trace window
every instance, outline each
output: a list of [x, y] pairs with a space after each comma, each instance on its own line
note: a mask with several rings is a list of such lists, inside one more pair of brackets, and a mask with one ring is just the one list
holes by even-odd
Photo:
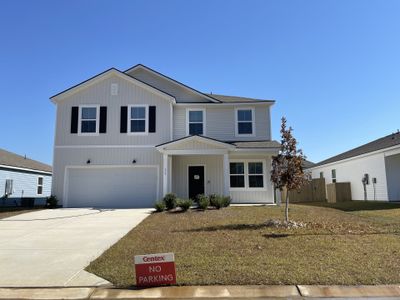
[[230, 187], [232, 188], [253, 189], [257, 188], [262, 189], [266, 186], [264, 181], [265, 177], [264, 168], [264, 163], [261, 161], [241, 161], [239, 162], [230, 162]]
[[336, 169], [332, 169], [331, 171], [332, 179], [332, 183], [336, 183]]
[[322, 172], [320, 172], [319, 176], [320, 174], [320, 178], [324, 178], [324, 173]]
[[80, 127], [80, 133], [85, 134], [94, 134], [98, 133], [98, 118], [99, 108], [96, 106], [84, 106], [80, 107], [80, 123], [79, 121]]
[[249, 162], [248, 165], [249, 188], [263, 188], [264, 184], [263, 167], [263, 166], [262, 162]]
[[245, 163], [239, 162], [231, 162], [230, 165], [230, 187], [235, 188], [244, 188], [245, 186], [244, 164]]
[[38, 195], [42, 195], [43, 193], [43, 177], [38, 177], [37, 186], [37, 193]]
[[187, 135], [204, 135], [205, 133], [204, 122], [205, 124], [205, 110], [194, 110], [188, 109], [187, 112]]
[[6, 196], [13, 194], [13, 180], [11, 179], [6, 179], [5, 188], [5, 195], [8, 195]]
[[250, 136], [254, 134], [254, 109], [250, 108], [245, 108], [247, 109], [236, 109], [236, 135], [240, 135], [245, 136], [245, 135]]
[[143, 105], [141, 106], [130, 106], [130, 110], [129, 127], [129, 132], [133, 134], [144, 134], [148, 132], [147, 111], [148, 107]]

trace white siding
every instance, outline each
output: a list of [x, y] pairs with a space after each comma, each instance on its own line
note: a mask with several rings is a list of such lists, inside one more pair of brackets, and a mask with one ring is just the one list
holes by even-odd
[[[89, 158], [91, 161], [91, 166], [105, 166], [109, 165], [116, 166], [128, 166], [133, 165], [131, 161], [136, 160], [136, 166], [146, 165], [149, 166], [160, 166], [159, 180], [162, 181], [162, 155], [154, 148], [59, 148], [55, 150], [54, 157], [53, 176], [54, 176], [52, 189], [52, 193], [56, 195], [61, 202], [64, 196], [65, 172], [66, 166], [87, 166], [86, 162]], [[159, 182], [159, 187], [161, 190], [162, 182]], [[159, 189], [159, 195], [162, 195], [162, 191]]]
[[[261, 140], [271, 140], [270, 130], [270, 119], [269, 106], [253, 106], [255, 110], [255, 136], [247, 137], [235, 136], [235, 106], [223, 106], [217, 107], [217, 103], [216, 106], [206, 106], [205, 110], [206, 114], [206, 136], [223, 141], [238, 141]], [[180, 106], [174, 106], [174, 140], [186, 136], [186, 107]], [[204, 108], [204, 106], [191, 106], [191, 108]], [[251, 104], [245, 107], [252, 107]]]
[[[33, 197], [36, 198], [44, 198], [50, 196], [52, 177], [49, 175], [40, 174], [28, 172], [24, 172], [1, 169], [0, 172], [0, 197], [4, 195], [5, 189], [5, 183], [7, 179], [13, 179], [13, 194], [8, 197], [10, 198]], [[37, 187], [38, 177], [43, 177], [43, 194], [38, 196], [37, 192]]]
[[[57, 105], [57, 120], [55, 144], [59, 146], [64, 145], [155, 145], [165, 142], [170, 141], [171, 135], [171, 103], [164, 98], [117, 76], [105, 79], [64, 99], [62, 102]], [[107, 132], [94, 136], [82, 136], [70, 133], [71, 121], [71, 106], [90, 105], [107, 106]], [[145, 135], [131, 135], [124, 133], [120, 133], [120, 106], [130, 106], [132, 104], [156, 105], [156, 132]], [[118, 83], [118, 95], [111, 97], [111, 84]]]
[[[370, 183], [367, 187], [367, 200], [378, 200], [387, 201], [388, 199], [385, 166], [384, 153], [378, 153], [358, 158], [356, 157], [343, 162], [338, 162], [325, 166], [318, 167], [312, 169], [312, 178], [320, 178], [320, 172], [323, 172], [327, 184], [332, 183], [331, 170], [336, 168], [336, 176], [337, 182], [350, 182], [351, 186], [352, 200], [364, 200], [364, 193], [362, 181], [364, 174], [369, 174], [370, 179]], [[377, 179], [377, 183], [375, 186], [375, 198], [374, 195], [374, 186], [371, 179], [375, 177]]]

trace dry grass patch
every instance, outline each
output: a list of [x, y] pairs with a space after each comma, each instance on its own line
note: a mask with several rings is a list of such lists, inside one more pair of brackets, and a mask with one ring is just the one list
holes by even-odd
[[[135, 281], [133, 262], [133, 255], [163, 252], [174, 252], [176, 257], [178, 285], [241, 284], [379, 284], [400, 282], [400, 225], [387, 228], [383, 222], [376, 222], [370, 217], [366, 217], [332, 208], [300, 205], [291, 205], [290, 215], [293, 220], [308, 224], [303, 228], [290, 229], [267, 227], [264, 223], [269, 219], [283, 218], [284, 207], [232, 207], [220, 210], [211, 210], [203, 212], [195, 211], [177, 214], [167, 213], [153, 214], [145, 220], [96, 260], [91, 263], [87, 270], [100, 276], [119, 286], [133, 286]], [[395, 214], [400, 218], [400, 208]]]
[[36, 207], [32, 208], [22, 207], [0, 207], [0, 219], [2, 219], [25, 213], [33, 211], [35, 211], [43, 209], [43, 207]]

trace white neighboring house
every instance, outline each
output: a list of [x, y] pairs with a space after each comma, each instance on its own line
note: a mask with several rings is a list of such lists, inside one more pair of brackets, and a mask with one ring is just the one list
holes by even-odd
[[50, 196], [52, 176], [52, 170], [51, 166], [5, 150], [0, 149], [0, 205], [19, 205], [29, 198], [33, 200], [36, 205], [44, 205], [47, 197]]
[[390, 201], [400, 201], [400, 133], [397, 132], [371, 142], [338, 155], [323, 161], [308, 169], [312, 172], [312, 178], [317, 178], [324, 177], [326, 180], [326, 184], [334, 182], [350, 182], [351, 186], [352, 200], [364, 200], [364, 187], [362, 179], [366, 177], [366, 192], [367, 200]]
[[270, 178], [271, 156], [278, 152], [279, 144], [271, 139], [270, 109], [274, 101], [200, 93], [196, 90], [142, 65], [137, 65], [123, 72], [113, 68], [50, 98], [57, 108], [52, 191], [61, 201], [64, 207], [151, 207], [168, 192], [173, 192], [182, 198], [192, 198], [199, 194], [213, 194], [230, 195], [235, 203], [274, 203], [274, 193]]

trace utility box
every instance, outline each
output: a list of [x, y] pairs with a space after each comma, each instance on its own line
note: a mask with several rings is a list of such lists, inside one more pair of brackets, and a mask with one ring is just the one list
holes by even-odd
[[352, 200], [351, 195], [351, 186], [350, 182], [336, 182], [338, 183], [333, 183], [327, 184], [327, 201], [328, 203], [332, 203], [350, 201]]

